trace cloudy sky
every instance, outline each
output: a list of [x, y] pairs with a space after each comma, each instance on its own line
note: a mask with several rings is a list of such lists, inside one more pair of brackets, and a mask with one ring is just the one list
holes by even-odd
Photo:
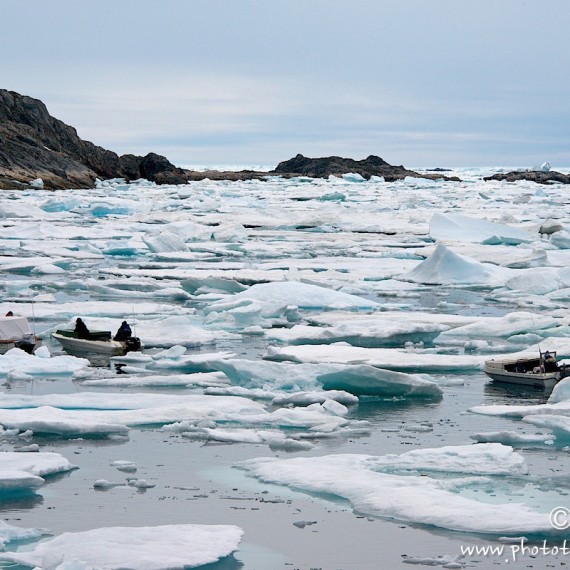
[[393, 163], [411, 167], [505, 165], [529, 167], [547, 160], [554, 166], [570, 166], [570, 1], [559, 0], [159, 0], [0, 0], [2, 27], [2, 54], [0, 58], [0, 87], [44, 100], [52, 115], [76, 127], [81, 137], [122, 154], [157, 152], [179, 165], [273, 165], [298, 153], [310, 156], [340, 155], [361, 158], [374, 153]]

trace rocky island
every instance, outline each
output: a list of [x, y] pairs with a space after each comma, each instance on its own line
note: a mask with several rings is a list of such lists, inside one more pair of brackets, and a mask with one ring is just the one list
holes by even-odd
[[380, 157], [372, 155], [361, 161], [341, 157], [307, 158], [300, 154], [289, 160], [280, 163], [273, 171], [265, 172], [247, 170], [235, 172], [185, 170], [170, 163], [167, 158], [151, 152], [143, 157], [130, 154], [120, 156], [115, 153], [80, 138], [76, 129], [51, 116], [42, 101], [11, 91], [0, 89], [0, 189], [23, 189], [37, 186], [52, 189], [93, 188], [97, 179], [122, 178], [130, 181], [142, 178], [161, 184], [180, 184], [200, 179], [231, 180], [262, 179], [271, 176], [294, 177], [301, 176], [319, 178], [355, 173], [368, 180], [373, 176], [383, 177], [387, 182], [410, 177], [455, 180], [438, 173], [419, 173], [400, 166], [390, 165]]
[[505, 173], [499, 173], [488, 177], [484, 177], [484, 181], [500, 181], [515, 182], [523, 180], [531, 181], [540, 184], [550, 184], [555, 183], [570, 184], [570, 176], [564, 174], [556, 171], [544, 170], [528, 170], [526, 171], [513, 171]]

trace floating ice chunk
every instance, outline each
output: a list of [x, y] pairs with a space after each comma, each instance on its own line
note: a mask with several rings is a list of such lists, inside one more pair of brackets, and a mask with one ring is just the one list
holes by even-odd
[[[262, 404], [243, 398], [227, 396], [139, 394], [89, 394], [84, 392], [76, 394], [56, 394], [38, 398], [37, 403], [41, 406], [18, 409], [0, 409], [0, 425], [10, 428], [33, 429], [34, 433], [60, 434], [68, 437], [73, 435], [96, 436], [126, 435], [129, 426], [161, 425], [188, 420], [195, 422], [206, 419], [256, 425], [282, 425], [309, 428], [322, 425], [332, 430], [349, 423], [345, 419], [332, 416], [326, 409], [309, 411], [302, 409], [285, 410], [269, 413]], [[74, 409], [63, 409], [40, 405], [48, 398], [52, 398], [52, 403], [56, 403], [59, 396], [61, 405], [74, 404]], [[31, 397], [27, 402], [33, 406]], [[99, 405], [104, 409], [95, 409]]]
[[42, 345], [35, 350], [34, 353], [38, 358], [50, 358], [51, 354], [48, 347], [44, 345]]
[[128, 481], [128, 485], [139, 489], [147, 489], [155, 487], [157, 485], [147, 481], [146, 479], [129, 479]]
[[206, 438], [210, 441], [214, 441], [224, 443], [238, 443], [261, 444], [267, 444], [272, 449], [276, 449], [294, 451], [306, 450], [310, 449], [314, 446], [308, 441], [300, 441], [294, 438], [285, 436], [282, 432], [275, 430], [263, 430], [257, 431], [249, 429], [217, 429], [205, 428], [204, 430]]
[[484, 432], [472, 434], [470, 437], [479, 443], [499, 443], [505, 445], [520, 447], [530, 444], [546, 444], [553, 441], [553, 435], [535, 434], [524, 434], [512, 431], [498, 431], [496, 432]]
[[248, 398], [266, 400], [273, 400], [277, 397], [276, 392], [268, 391], [263, 389], [249, 388], [238, 386], [226, 386], [222, 387], [209, 387], [204, 390], [204, 394], [211, 395], [226, 395], [246, 397]]
[[454, 252], [443, 244], [439, 243], [434, 251], [427, 259], [420, 263], [413, 269], [399, 276], [400, 280], [428, 284], [460, 285], [481, 286], [499, 286], [505, 283], [510, 274], [508, 269], [498, 267], [494, 265], [481, 263], [473, 259]]
[[240, 336], [223, 331], [215, 331], [205, 330], [192, 324], [192, 320], [188, 317], [182, 315], [147, 321], [144, 321], [137, 332], [142, 342], [145, 347], [170, 347], [174, 344], [179, 346], [188, 347], [197, 347], [216, 343], [216, 341], [240, 338]]
[[229, 223], [216, 227], [212, 233], [212, 237], [215, 241], [222, 242], [228, 242], [232, 243], [245, 241], [247, 238], [247, 230], [242, 224], [236, 223]]
[[212, 276], [208, 276], [200, 277], [196, 276], [191, 278], [185, 279], [180, 283], [184, 290], [192, 294], [198, 294], [199, 289], [206, 287], [210, 290], [215, 290], [227, 293], [235, 293], [243, 291], [248, 288], [234, 279]]
[[94, 480], [93, 487], [96, 489], [100, 489], [105, 490], [113, 488], [122, 485], [122, 483], [116, 483], [103, 479], [99, 479], [95, 481]]
[[[87, 380], [83, 381], [83, 386], [133, 387], [166, 387], [181, 386], [185, 387], [189, 386], [216, 387], [227, 386], [229, 380], [223, 372], [210, 372], [208, 373], [180, 374], [164, 375], [147, 375], [143, 376], [117, 375], [112, 377]], [[226, 392], [226, 395], [245, 395], [243, 394]]]
[[552, 317], [528, 312], [521, 311], [509, 313], [500, 317], [479, 317], [474, 322], [442, 332], [436, 339], [436, 344], [446, 344], [451, 342], [454, 338], [471, 339], [508, 338], [513, 335], [525, 333], [529, 331], [538, 331], [554, 327], [559, 324], [559, 320]]
[[29, 444], [31, 445], [15, 447], [14, 450], [16, 452], [39, 452], [40, 448], [38, 444]]
[[538, 427], [546, 428], [552, 430], [557, 437], [550, 436], [550, 439], [566, 439], [570, 437], [570, 417], [567, 415], [555, 415], [554, 410], [547, 410], [547, 414], [543, 415], [536, 413], [527, 416], [523, 416], [522, 419], [524, 422], [529, 423]]
[[338, 191], [337, 191], [326, 193], [317, 198], [321, 201], [327, 202], [328, 201], [340, 202], [344, 202], [347, 198], [346, 194], [343, 193]]
[[[447, 478], [440, 481], [429, 476], [395, 475], [375, 471], [375, 464], [380, 458], [363, 455], [347, 455], [338, 454], [321, 457], [282, 459], [261, 458], [242, 462], [236, 466], [246, 470], [264, 481], [285, 485], [312, 493], [322, 493], [347, 498], [357, 512], [404, 521], [430, 525], [463, 532], [497, 534], [539, 533], [550, 534], [552, 530], [548, 513], [539, 513], [523, 504], [489, 504], [462, 496], [462, 485], [455, 486], [453, 493], [449, 488], [451, 480]], [[476, 461], [467, 465], [476, 467]]]
[[239, 527], [228, 525], [205, 525], [182, 524], [150, 527], [108, 527], [73, 533], [65, 533], [48, 541], [40, 543], [30, 552], [6, 552], [0, 554], [0, 560], [9, 561], [40, 568], [47, 568], [45, 564], [49, 559], [55, 563], [49, 568], [85, 570], [95, 568], [102, 570], [111, 570], [119, 568], [128, 568], [132, 570], [169, 570], [175, 568], [193, 568], [213, 563], [231, 554], [237, 550], [243, 534]]
[[417, 375], [388, 370], [362, 364], [345, 366], [336, 371], [323, 372], [317, 376], [317, 380], [321, 382], [324, 389], [329, 390], [333, 389], [340, 390], [345, 390], [357, 395], [372, 395], [388, 397], [396, 396], [433, 398], [438, 399], [442, 396], [441, 388], [433, 382]]
[[448, 446], [432, 449], [417, 449], [398, 455], [386, 455], [370, 460], [371, 468], [380, 471], [402, 470], [435, 471], [446, 473], [461, 473], [473, 475], [523, 475], [528, 473], [528, 467], [523, 457], [508, 446], [497, 443], [482, 443], [473, 445], [459, 446]]
[[356, 395], [403, 396], [441, 398], [442, 391], [435, 383], [418, 376], [380, 369], [372, 366], [353, 364], [294, 364], [283, 362], [252, 361], [243, 359], [229, 359], [210, 363], [213, 367], [224, 372], [234, 383], [252, 387], [260, 386], [265, 389], [304, 390], [313, 390], [321, 387], [327, 390], [342, 390]]
[[487, 243], [491, 242], [495, 245], [502, 243], [513, 245], [531, 242], [535, 240], [527, 231], [505, 225], [474, 218], [461, 214], [435, 212], [430, 222], [430, 236], [437, 241]]
[[253, 285], [245, 291], [236, 294], [227, 300], [215, 302], [204, 310], [205, 314], [223, 311], [229, 311], [253, 303], [260, 306], [262, 317], [277, 317], [289, 306], [293, 305], [306, 310], [349, 309], [353, 310], [368, 309], [379, 307], [377, 302], [318, 286], [292, 281], [285, 282], [265, 283]]
[[547, 161], [546, 161], [540, 165], [534, 165], [531, 169], [531, 171], [546, 172], [550, 172], [551, 166], [551, 164]]
[[7, 382], [12, 382], [32, 380], [34, 379], [34, 376], [25, 373], [17, 370], [13, 369], [6, 374], [6, 378]]
[[446, 569], [460, 569], [466, 567], [466, 563], [462, 561], [463, 555], [444, 555], [436, 558], [424, 557], [405, 557], [401, 559], [403, 563], [414, 565], [431, 566], [440, 566]]
[[512, 290], [520, 291], [535, 295], [543, 295], [559, 288], [561, 284], [557, 270], [548, 268], [541, 267], [524, 270], [519, 274], [509, 279], [505, 282], [505, 286]]
[[68, 272], [64, 269], [54, 264], [46, 263], [42, 263], [42, 264], [31, 269], [31, 275], [58, 275], [65, 274]]
[[186, 347], [178, 344], [177, 344], [167, 349], [158, 352], [152, 355], [152, 360], [172, 359], [176, 359], [180, 357], [186, 353]]
[[46, 406], [25, 410], [0, 410], [0, 424], [8, 428], [29, 429], [38, 434], [52, 434], [70, 437], [79, 435], [99, 437], [120, 434], [124, 435], [128, 432], [128, 428], [122, 424], [103, 420], [93, 419], [86, 413], [82, 416], [76, 413]]
[[273, 329], [266, 332], [266, 338], [290, 344], [328, 344], [336, 342], [347, 342], [352, 345], [367, 347], [393, 346], [401, 346], [406, 342], [430, 342], [440, 333], [448, 329], [447, 326], [438, 323], [416, 322], [400, 322], [388, 319], [383, 316], [380, 315], [342, 322], [330, 327], [296, 325], [291, 328]]
[[[337, 343], [330, 345], [305, 345], [281, 347], [269, 347], [264, 357], [269, 360], [324, 364], [339, 363], [352, 366], [359, 364], [368, 365], [376, 368], [387, 369], [439, 372], [444, 372], [480, 369], [486, 358], [478, 355], [455, 355], [437, 354], [425, 351], [410, 351], [399, 349], [354, 347], [344, 343]], [[337, 389], [348, 389], [340, 386], [333, 386]]]
[[358, 397], [348, 392], [340, 390], [326, 390], [324, 391], [300, 392], [292, 394], [285, 394], [273, 397], [272, 404], [282, 406], [292, 405], [297, 406], [307, 406], [314, 403], [323, 403], [327, 400], [333, 400], [345, 405], [353, 405], [358, 403], [359, 399]]
[[[17, 348], [13, 348], [0, 356], [0, 375], [6, 375], [13, 370], [17, 370], [21, 373], [34, 376], [41, 375], [70, 375], [80, 369], [90, 365], [87, 359], [65, 355], [49, 357], [49, 351], [46, 347], [40, 347], [40, 356], [31, 355]], [[45, 351], [41, 351], [41, 348], [47, 349], [47, 358]]]
[[146, 244], [150, 251], [154, 253], [165, 252], [188, 251], [188, 248], [183, 240], [177, 235], [166, 230], [154, 230], [146, 233], [142, 238], [145, 244]]
[[32, 528], [21, 528], [9, 524], [4, 521], [0, 520], [0, 549], [3, 549], [7, 543], [15, 541], [20, 541], [34, 539], [41, 537], [43, 535], [47, 534], [45, 530]]
[[[36, 489], [42, 486], [45, 482], [44, 478], [31, 474], [25, 471], [0, 467], [0, 493], [18, 490], [24, 490], [28, 491]], [[12, 452], [17, 454], [19, 452]]]
[[548, 399], [548, 404], [554, 404], [566, 401], [570, 401], [570, 377], [563, 379], [556, 384], [553, 389]]
[[19, 489], [33, 489], [43, 485], [44, 481], [43, 477], [71, 470], [75, 468], [69, 461], [58, 453], [48, 452], [40, 452], [31, 454], [14, 452], [0, 452], [0, 491]]
[[137, 464], [131, 461], [121, 460], [115, 460], [109, 464], [117, 469], [117, 470], [125, 472], [132, 473], [137, 471]]
[[44, 187], [44, 183], [42, 179], [43, 178], [37, 178], [29, 182], [30, 187], [36, 189], [43, 189]]

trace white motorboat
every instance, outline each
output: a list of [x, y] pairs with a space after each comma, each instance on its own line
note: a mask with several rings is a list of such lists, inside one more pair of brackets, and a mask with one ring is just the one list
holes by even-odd
[[537, 357], [510, 357], [499, 359], [492, 359], [485, 362], [483, 371], [495, 381], [539, 387], [550, 386], [555, 384], [563, 378], [570, 375], [570, 367], [563, 365], [559, 365], [556, 360], [556, 352], [540, 352]]
[[91, 354], [98, 354], [108, 356], [121, 356], [131, 351], [140, 350], [141, 346], [140, 339], [136, 337], [130, 337], [123, 341], [113, 340], [110, 331], [90, 331], [87, 338], [79, 338], [76, 332], [72, 330], [58, 330], [50, 335], [61, 344], [65, 351], [73, 355], [82, 354], [86, 355]]
[[12, 316], [0, 317], [0, 355], [13, 348], [19, 348], [31, 354], [42, 344], [42, 340], [34, 334], [26, 317]]

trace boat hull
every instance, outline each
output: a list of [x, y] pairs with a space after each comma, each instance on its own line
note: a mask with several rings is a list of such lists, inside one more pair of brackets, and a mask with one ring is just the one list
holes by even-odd
[[99, 354], [109, 356], [120, 356], [125, 355], [128, 351], [126, 343], [112, 340], [93, 340], [74, 338], [57, 333], [50, 335], [61, 344], [65, 351], [73, 355], [82, 354]]
[[491, 379], [495, 381], [521, 385], [538, 387], [551, 386], [557, 383], [560, 379], [560, 375], [558, 372], [544, 373], [533, 373], [529, 372], [525, 373], [520, 373], [510, 372], [496, 368], [485, 366], [484, 371]]

